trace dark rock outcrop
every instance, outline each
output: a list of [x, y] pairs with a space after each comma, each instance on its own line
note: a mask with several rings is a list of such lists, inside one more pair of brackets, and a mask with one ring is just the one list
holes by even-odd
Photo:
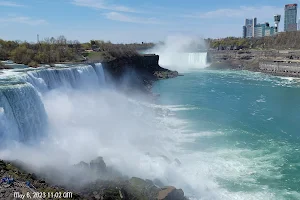
[[[3, 178], [8, 177], [12, 180], [13, 179], [10, 183], [6, 182], [2, 182], [0, 185], [0, 199], [15, 199], [14, 194], [18, 193], [21, 195], [32, 194], [30, 198], [33, 198], [33, 192], [39, 192], [47, 194], [50, 193], [59, 193], [63, 194], [69, 192], [64, 187], [54, 186], [47, 183], [41, 178], [36, 176], [35, 174], [29, 173], [26, 171], [27, 167], [24, 167], [22, 163], [18, 162], [5, 162], [0, 159], [0, 183]], [[68, 193], [68, 197], [71, 199], [85, 199], [73, 191], [72, 190], [72, 194]]]
[[90, 163], [90, 167], [92, 171], [97, 173], [100, 174], [105, 174], [107, 172], [106, 165], [102, 157], [97, 157], [96, 159], [91, 161]]
[[[19, 162], [15, 165], [11, 163], [5, 162], [0, 160], [0, 179], [7, 177], [14, 178], [14, 183], [8, 184], [4, 183], [0, 185], [0, 199], [13, 199], [12, 194], [17, 191], [21, 194], [25, 194], [28, 192], [48, 192], [52, 193], [59, 192], [63, 194], [65, 192], [72, 192], [72, 199], [91, 199], [114, 200], [158, 200], [156, 199], [165, 200], [188, 200], [184, 196], [184, 192], [180, 189], [170, 186], [166, 187], [161, 186], [164, 185], [158, 180], [153, 181], [149, 180], [145, 180], [135, 177], [129, 179], [124, 177], [116, 178], [112, 180], [104, 180], [98, 179], [98, 180], [89, 182], [79, 187], [73, 187], [69, 185], [65, 185], [65, 187], [59, 186], [54, 186], [46, 181], [39, 175], [37, 176], [33, 174], [26, 172], [22, 166], [20, 166], [25, 164]], [[102, 157], [99, 157], [89, 163], [81, 162], [75, 166], [91, 169], [103, 172], [103, 171], [108, 169]], [[28, 187], [27, 182], [31, 184]]]
[[178, 72], [166, 69], [159, 66], [159, 56], [154, 54], [149, 54], [147, 55], [140, 55], [129, 57], [122, 58], [118, 58], [114, 60], [106, 62], [102, 62], [105, 71], [108, 76], [107, 77], [108, 81], [114, 82], [117, 86], [126, 87], [125, 89], [130, 90], [135, 89], [137, 90], [150, 92], [151, 87], [153, 82], [160, 79], [164, 79], [173, 78], [178, 76]]
[[93, 197], [93, 199], [101, 199], [126, 200], [130, 200], [134, 199], [139, 200], [158, 200], [156, 199], [165, 200], [188, 200], [184, 197], [184, 193], [181, 189], [177, 189], [174, 187], [167, 187], [161, 188], [157, 186], [150, 180], [145, 180], [135, 177], [128, 180], [110, 181], [97, 181], [85, 186], [81, 191], [81, 195], [85, 197]]
[[170, 187], [161, 188], [163, 189], [159, 192], [158, 196], [158, 200], [186, 200], [185, 196], [184, 198], [184, 193], [182, 189], [176, 189], [175, 187], [169, 186]]

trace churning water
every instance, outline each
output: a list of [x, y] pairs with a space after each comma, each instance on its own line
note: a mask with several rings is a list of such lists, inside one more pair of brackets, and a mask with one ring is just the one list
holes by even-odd
[[[300, 186], [299, 127], [300, 97], [298, 79], [283, 79], [252, 72], [213, 71], [204, 70], [189, 72], [182, 77], [156, 82], [154, 90], [162, 95], [157, 102], [149, 102], [144, 95], [129, 97], [109, 87], [105, 80], [105, 74], [100, 63], [92, 66], [88, 65], [62, 66], [51, 69], [47, 68], [38, 70], [5, 71], [0, 77], [0, 131], [1, 143], [0, 158], [19, 159], [37, 166], [45, 165], [64, 166], [84, 161], [88, 162], [97, 156], [103, 156], [107, 165], [113, 166], [125, 175], [151, 179], [160, 179], [163, 183], [184, 189], [185, 193], [192, 199], [299, 199]], [[193, 63], [203, 63], [202, 56], [183, 56]]]
[[183, 164], [182, 171], [183, 176], [193, 189], [195, 196], [202, 199], [300, 199], [300, 179], [299, 175], [300, 169], [299, 144], [300, 146], [299, 123], [300, 80], [275, 77], [258, 73], [239, 71], [220, 71], [200, 70], [175, 79], [161, 81], [156, 84], [154, 90], [162, 95], [158, 103], [170, 110], [174, 120], [166, 119], [167, 124], [171, 123], [180, 134], [173, 134], [179, 145], [177, 149], [179, 157]]

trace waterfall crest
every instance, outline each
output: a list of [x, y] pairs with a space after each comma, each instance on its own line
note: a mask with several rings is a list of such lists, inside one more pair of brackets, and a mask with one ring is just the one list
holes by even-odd
[[165, 67], [169, 69], [176, 70], [180, 72], [184, 72], [189, 70], [192, 69], [200, 69], [204, 68], [208, 66], [207, 61], [207, 52], [193, 52], [189, 53], [177, 52], [161, 52], [163, 53], [159, 53], [160, 57], [159, 64], [163, 67]]
[[50, 68], [31, 70], [16, 73], [12, 72], [11, 75], [0, 75], [0, 141], [5, 141], [12, 140], [20, 142], [30, 142], [45, 136], [47, 124], [47, 116], [42, 99], [42, 95], [54, 89], [59, 88], [86, 89], [95, 88], [105, 84], [105, 78], [103, 68], [100, 62], [93, 65], [81, 65]]

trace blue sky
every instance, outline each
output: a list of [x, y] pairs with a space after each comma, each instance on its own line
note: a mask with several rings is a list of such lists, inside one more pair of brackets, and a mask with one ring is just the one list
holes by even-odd
[[[258, 22], [262, 23], [268, 21], [273, 25], [273, 15], [278, 13], [283, 15], [284, 5], [290, 3], [299, 3], [298, 1], [276, 0], [252, 0], [248, 1], [242, 0], [162, 0], [143, 1], [145, 0], [0, 0], [0, 38], [8, 40], [19, 40], [36, 41], [36, 35], [39, 34], [40, 38], [44, 38], [54, 36], [65, 35], [67, 39], [78, 40], [82, 42], [89, 41], [90, 39], [109, 40], [113, 42], [155, 42], [163, 40], [166, 36], [179, 34], [217, 38], [229, 36], [241, 36], [243, 23], [245, 18], [258, 17]], [[279, 28], [281, 32], [283, 28], [283, 18]]]

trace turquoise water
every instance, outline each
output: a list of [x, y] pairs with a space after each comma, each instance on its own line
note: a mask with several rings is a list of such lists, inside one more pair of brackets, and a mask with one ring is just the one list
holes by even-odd
[[[207, 199], [300, 199], [300, 102], [300, 79], [273, 77], [265, 74], [240, 71], [219, 71], [203, 70], [187, 73], [178, 78], [160, 81], [155, 84], [154, 91], [161, 94], [158, 103], [162, 105], [169, 105], [173, 110], [176, 118], [185, 122], [177, 127], [189, 140], [182, 140], [180, 149], [188, 154], [190, 159], [181, 158], [191, 174], [195, 172], [195, 176], [199, 175], [200, 179], [192, 180], [194, 184], [204, 184], [209, 195], [203, 192], [203, 197], [207, 196]], [[206, 184], [202, 182], [211, 182], [214, 184]]]

